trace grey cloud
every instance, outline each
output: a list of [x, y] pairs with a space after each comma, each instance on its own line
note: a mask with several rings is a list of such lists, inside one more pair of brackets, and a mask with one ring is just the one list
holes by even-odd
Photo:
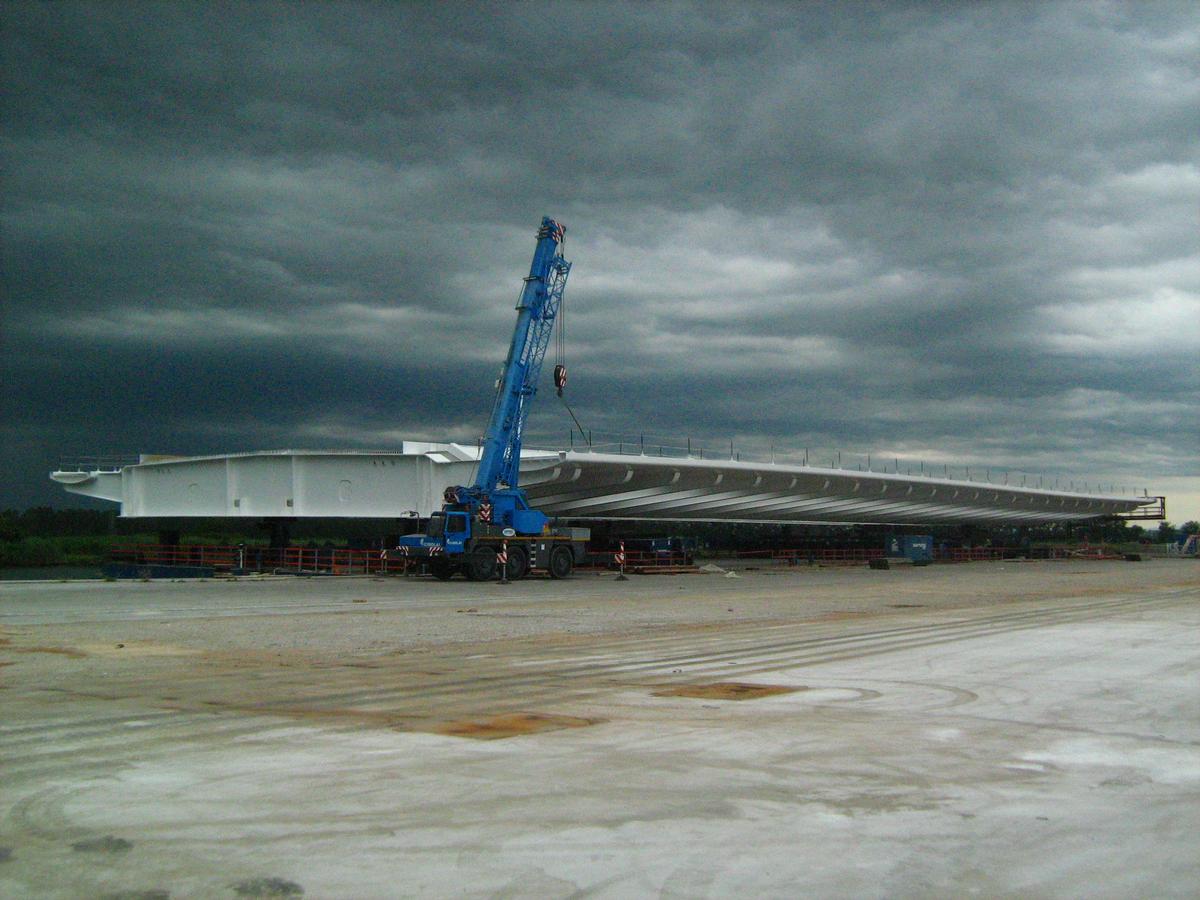
[[[8, 4], [3, 39], [3, 252], [4, 451], [14, 472], [10, 503], [62, 498], [43, 478], [58, 453], [108, 448], [201, 452], [301, 444], [365, 446], [401, 435], [471, 439], [481, 426], [539, 215], [564, 219], [575, 269], [568, 292], [573, 406], [596, 430], [799, 447], [818, 444], [1104, 473], [1194, 475], [1200, 408], [1193, 361], [1200, 301], [1200, 152], [1194, 112], [1200, 99], [1200, 18], [1189, 3], [1081, 5], [776, 4], [222, 5]], [[531, 426], [547, 439], [565, 434], [570, 419], [548, 393]]]

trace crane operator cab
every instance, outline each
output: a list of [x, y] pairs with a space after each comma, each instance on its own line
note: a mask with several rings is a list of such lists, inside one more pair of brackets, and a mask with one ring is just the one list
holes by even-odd
[[465, 543], [471, 538], [469, 518], [467, 512], [452, 512], [434, 511], [429, 521], [426, 532], [426, 537], [433, 539], [449, 553], [463, 553]]

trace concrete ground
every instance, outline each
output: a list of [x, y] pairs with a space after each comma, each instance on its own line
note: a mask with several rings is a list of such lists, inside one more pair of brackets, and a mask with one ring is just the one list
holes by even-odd
[[1146, 562], [992, 563], [889, 570], [764, 569], [723, 575], [532, 580], [509, 586], [408, 579], [269, 578], [195, 583], [0, 583], [0, 897], [572, 897], [960, 897], [1197, 897], [1200, 883], [1200, 569], [1193, 560]]

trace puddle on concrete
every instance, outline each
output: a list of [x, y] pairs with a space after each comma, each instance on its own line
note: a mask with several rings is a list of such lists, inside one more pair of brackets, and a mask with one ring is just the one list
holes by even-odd
[[558, 715], [515, 713], [477, 720], [462, 720], [441, 725], [435, 729], [436, 733], [452, 736], [484, 740], [502, 739], [528, 734], [584, 727], [596, 724], [601, 720]]
[[295, 897], [302, 896], [304, 892], [302, 887], [298, 884], [284, 879], [273, 878], [259, 878], [246, 880], [236, 883], [233, 887], [238, 896], [245, 897], [267, 898], [280, 897]]
[[89, 839], [76, 842], [71, 845], [73, 850], [81, 852], [91, 852], [112, 853], [125, 852], [131, 849], [133, 845], [129, 840], [109, 835], [98, 838]]
[[655, 696], [685, 697], [698, 699], [739, 700], [746, 700], [807, 690], [805, 686], [790, 686], [727, 682], [702, 685], [686, 685], [655, 692]]
[[7, 862], [13, 858], [13, 850], [9, 847], [0, 847], [0, 863]]
[[132, 890], [115, 892], [102, 895], [100, 900], [170, 900], [170, 895], [169, 891], [162, 889], [151, 889], [149, 890]]

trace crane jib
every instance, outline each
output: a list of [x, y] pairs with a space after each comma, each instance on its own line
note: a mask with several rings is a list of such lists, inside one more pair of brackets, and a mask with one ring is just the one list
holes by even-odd
[[515, 509], [529, 509], [518, 489], [520, 451], [524, 426], [536, 391], [542, 365], [561, 304], [570, 265], [558, 252], [565, 230], [558, 222], [543, 217], [529, 274], [524, 278], [521, 294], [516, 307], [518, 314], [492, 414], [484, 438], [480, 463], [471, 492], [479, 497], [490, 496], [497, 491], [512, 491]]

